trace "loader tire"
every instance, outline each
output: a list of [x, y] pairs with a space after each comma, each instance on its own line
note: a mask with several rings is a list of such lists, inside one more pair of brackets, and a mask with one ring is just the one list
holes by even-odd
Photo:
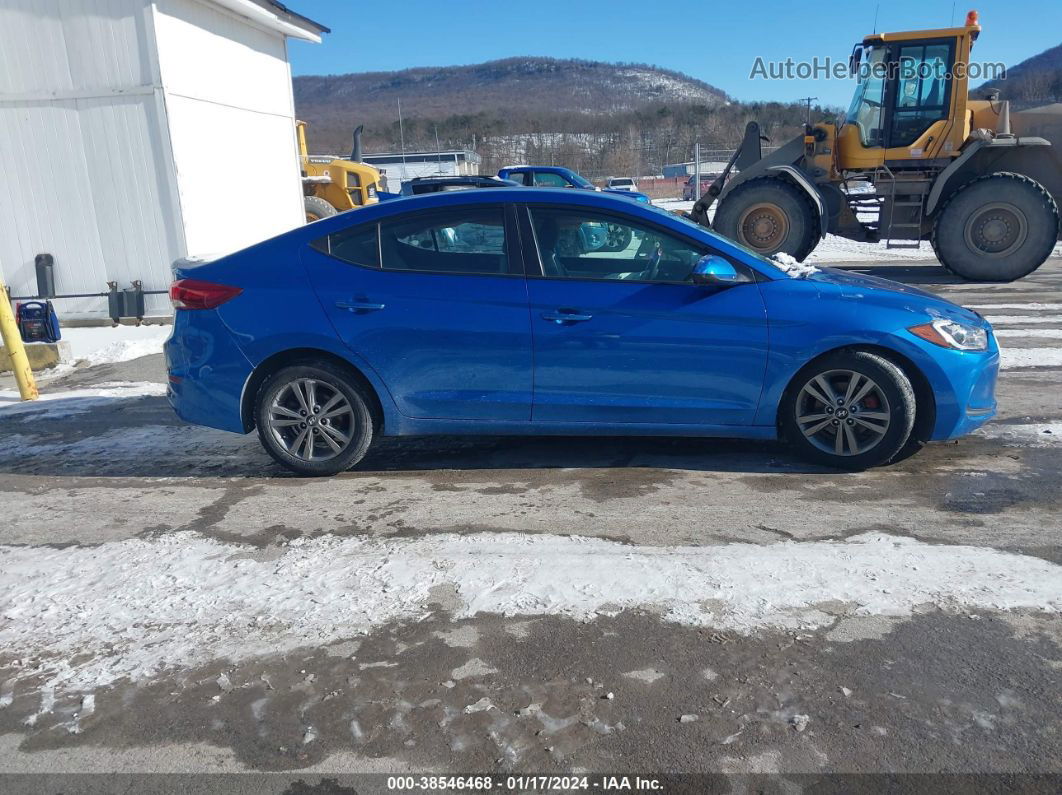
[[304, 196], [304, 204], [307, 224], [324, 218], [333, 216], [338, 214], [338, 211], [326, 201], [316, 196]]
[[1059, 235], [1059, 210], [1049, 191], [1028, 176], [1009, 172], [996, 172], [971, 181], [951, 195], [937, 214], [930, 237], [934, 252], [943, 266], [956, 275], [967, 280], [1009, 282], [1023, 277], [1036, 270], [1052, 253]]
[[803, 191], [784, 179], [776, 177], [759, 177], [740, 185], [724, 197], [717, 211], [712, 225], [713, 229], [764, 256], [770, 256], [779, 252], [787, 253], [802, 262], [813, 250], [819, 238], [817, 211]]

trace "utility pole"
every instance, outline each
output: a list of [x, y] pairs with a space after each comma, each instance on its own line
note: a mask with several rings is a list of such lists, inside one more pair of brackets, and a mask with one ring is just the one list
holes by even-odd
[[700, 146], [699, 142], [695, 142], [694, 147], [694, 182], [692, 194], [696, 202], [700, 197], [700, 190], [701, 182], [700, 178], [701, 170], [701, 161]]
[[811, 123], [811, 103], [819, 98], [817, 97], [805, 97], [798, 100], [807, 104], [807, 113], [806, 122], [809, 127]]
[[1, 279], [0, 281], [0, 337], [8, 354], [13, 372], [19, 389], [21, 399], [25, 401], [36, 400], [39, 396], [22, 338], [15, 319], [11, 309], [9, 292]]
[[405, 172], [406, 160], [405, 156], [404, 133], [403, 121], [402, 116], [400, 98], [397, 99], [398, 110], [398, 114], [400, 129], [400, 141], [403, 169], [403, 173]]

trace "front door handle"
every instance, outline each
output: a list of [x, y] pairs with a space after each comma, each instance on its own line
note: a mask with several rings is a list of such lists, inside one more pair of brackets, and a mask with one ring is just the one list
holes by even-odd
[[590, 314], [579, 313], [571, 310], [559, 310], [552, 312], [545, 312], [540, 316], [545, 320], [555, 322], [559, 324], [568, 323], [582, 322], [591, 320], [593, 316]]
[[381, 310], [385, 308], [385, 305], [381, 303], [373, 303], [357, 301], [349, 302], [344, 302], [340, 301], [335, 303], [336, 308], [345, 309], [354, 313], [362, 313]]

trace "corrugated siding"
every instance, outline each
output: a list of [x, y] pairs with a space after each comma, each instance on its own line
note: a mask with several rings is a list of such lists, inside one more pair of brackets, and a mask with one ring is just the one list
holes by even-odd
[[118, 89], [152, 83], [150, 52], [145, 28], [149, 23], [144, 0], [5, 0], [0, 6], [0, 94], [18, 94], [34, 92], [65, 92], [89, 89]]
[[[169, 263], [183, 253], [179, 215], [171, 200], [172, 191], [162, 163], [166, 163], [154, 95], [41, 103], [0, 103], [0, 249], [0, 266], [13, 293], [25, 295], [36, 293], [34, 255], [48, 251], [56, 260], [56, 287], [59, 293], [104, 292], [110, 279], [124, 287], [134, 279], [143, 279], [146, 289], [165, 289], [170, 280]], [[56, 306], [64, 315], [106, 314], [106, 302], [89, 299], [63, 299]], [[151, 300], [157, 311], [169, 311], [164, 298]]]
[[[34, 255], [45, 251], [55, 256], [57, 289], [63, 293], [105, 291], [107, 281], [143, 280], [146, 289], [164, 289], [170, 281], [170, 263], [181, 255], [236, 249], [303, 223], [289, 72], [283, 38], [197, 0], [159, 0], [157, 11], [147, 0], [1, 0], [0, 5], [0, 271], [16, 294], [35, 294]], [[65, 299], [57, 304], [63, 316], [106, 315], [105, 300]], [[149, 311], [170, 312], [165, 297], [149, 299]]]

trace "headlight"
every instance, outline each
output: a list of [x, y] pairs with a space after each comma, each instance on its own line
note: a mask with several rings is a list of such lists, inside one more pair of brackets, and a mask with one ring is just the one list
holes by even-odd
[[988, 343], [988, 333], [984, 328], [965, 324], [943, 318], [939, 318], [929, 323], [908, 328], [911, 333], [927, 341], [938, 345], [942, 347], [965, 351], [983, 351], [987, 349]]

